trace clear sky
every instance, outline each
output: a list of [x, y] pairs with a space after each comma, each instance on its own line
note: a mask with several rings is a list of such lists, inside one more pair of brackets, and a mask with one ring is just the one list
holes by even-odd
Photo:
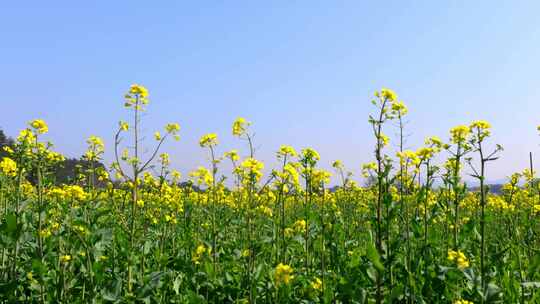
[[[56, 149], [69, 156], [80, 156], [85, 148], [85, 138], [94, 134], [107, 140], [109, 161], [114, 130], [119, 119], [129, 119], [121, 98], [131, 83], [141, 83], [149, 89], [151, 102], [143, 122], [147, 137], [168, 122], [181, 123], [182, 141], [167, 143], [164, 151], [170, 152], [174, 167], [185, 173], [207, 162], [207, 156], [198, 145], [198, 138], [209, 131], [218, 133], [221, 143], [220, 152], [237, 147], [247, 154], [246, 144], [232, 137], [230, 127], [235, 117], [242, 116], [253, 122], [253, 129], [256, 133], [257, 157], [267, 162], [267, 170], [274, 165], [274, 153], [282, 143], [299, 148], [310, 146], [319, 151], [325, 168], [335, 159], [341, 159], [347, 167], [358, 173], [361, 164], [372, 160], [373, 138], [367, 119], [373, 107], [369, 102], [375, 90], [385, 86], [394, 89], [410, 108], [408, 147], [416, 149], [426, 136], [435, 135], [447, 140], [450, 127], [483, 118], [493, 125], [493, 141], [506, 147], [500, 160], [488, 167], [489, 180], [499, 179], [528, 166], [528, 152], [533, 150], [540, 168], [540, 140], [536, 127], [540, 122], [540, 22], [539, 1], [371, 1], [223, 1], [48, 1], [1, 1], [0, 8], [1, 128], [13, 136], [31, 119], [42, 118], [50, 124], [48, 138], [55, 143]], [[386, 132], [394, 138], [395, 129], [389, 128]]]

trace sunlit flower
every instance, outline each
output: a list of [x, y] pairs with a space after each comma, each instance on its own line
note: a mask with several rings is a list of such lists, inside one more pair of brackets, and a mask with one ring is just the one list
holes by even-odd
[[102, 154], [104, 153], [104, 144], [102, 139], [96, 136], [90, 136], [87, 140], [88, 148], [86, 152], [85, 153], [85, 158], [90, 161], [95, 161], [100, 159]]
[[468, 126], [464, 125], [460, 125], [455, 127], [450, 130], [451, 137], [451, 141], [454, 143], [461, 143], [465, 142], [467, 138], [470, 133], [470, 129]]
[[148, 90], [144, 86], [136, 84], [132, 84], [127, 94], [124, 96], [125, 100], [124, 106], [127, 108], [131, 108], [132, 106], [135, 110], [142, 111], [143, 109], [143, 105], [147, 105], [149, 101], [148, 98]]
[[204, 167], [200, 166], [198, 169], [190, 173], [189, 172], [189, 176], [195, 179], [198, 185], [205, 184], [209, 186], [212, 185], [213, 181], [213, 177], [209, 170]]
[[332, 167], [336, 168], [337, 169], [343, 169], [343, 164], [340, 160], [336, 160], [332, 163]]
[[199, 143], [201, 147], [208, 147], [215, 146], [219, 143], [218, 142], [217, 134], [213, 133], [208, 133], [210, 134], [203, 135], [200, 139]]
[[135, 95], [139, 95], [142, 97], [147, 97], [148, 95], [148, 90], [143, 86], [136, 84], [132, 84], [134, 85], [131, 85], [129, 93]]
[[196, 265], [200, 264], [202, 257], [206, 254], [210, 255], [211, 251], [211, 248], [204, 245], [205, 244], [202, 244], [198, 245], [192, 257], [192, 262], [196, 264]]
[[460, 251], [448, 250], [448, 254], [447, 258], [448, 260], [456, 263], [459, 269], [464, 269], [469, 267], [470, 265], [469, 261], [466, 257], [463, 252]]
[[276, 285], [286, 284], [286, 285], [290, 283], [290, 281], [295, 277], [291, 274], [293, 273], [293, 268], [288, 265], [281, 263], [276, 266], [275, 273], [275, 279]]
[[311, 288], [317, 291], [322, 291], [322, 283], [321, 279], [317, 278], [314, 279], [314, 280], [310, 282], [310, 284]]
[[28, 124], [39, 134], [43, 134], [48, 132], [48, 127], [44, 120], [39, 119], [37, 119], [32, 121]]
[[12, 176], [12, 177], [17, 175], [17, 166], [16, 162], [11, 159], [7, 157], [4, 157], [0, 163], [0, 168], [3, 173], [8, 176]]
[[170, 123], [166, 125], [165, 129], [168, 134], [172, 134], [175, 140], [177, 141], [181, 138], [180, 137], [178, 134], [178, 133], [180, 130], [180, 125], [177, 123]]
[[471, 131], [475, 137], [475, 141], [479, 142], [483, 141], [484, 138], [490, 136], [490, 131], [491, 125], [486, 121], [478, 120], [472, 122], [469, 127]]
[[408, 112], [408, 110], [406, 106], [403, 102], [404, 101], [397, 101], [393, 103], [392, 102], [391, 110], [392, 108], [392, 112], [393, 112], [398, 116], [403, 116], [407, 114]]
[[60, 257], [60, 261], [64, 263], [66, 263], [70, 262], [72, 258], [71, 255], [63, 255]]
[[277, 153], [278, 157], [285, 157], [285, 156], [289, 157], [293, 157], [297, 156], [297, 154], [294, 148], [290, 146], [284, 145], [282, 145]]
[[232, 129], [232, 134], [235, 136], [241, 136], [244, 134], [251, 123], [246, 120], [245, 118], [239, 117], [234, 121]]
[[382, 88], [381, 90], [375, 93], [375, 96], [380, 98], [385, 99], [389, 101], [396, 101], [398, 97], [397, 98], [397, 94], [393, 91], [389, 89], [386, 88]]
[[374, 162], [368, 162], [370, 163], [363, 164], [362, 167], [362, 175], [367, 178], [368, 177], [373, 174], [373, 172], [377, 170], [377, 164]]
[[121, 121], [119, 123], [119, 127], [121, 131], [128, 131], [129, 129], [129, 124], [127, 122]]
[[241, 163], [241, 167], [245, 169], [248, 176], [254, 176], [256, 180], [259, 180], [262, 175], [262, 169], [264, 169], [264, 163], [261, 162], [255, 159], [250, 157], [251, 158], [247, 158]]
[[293, 225], [293, 229], [298, 232], [304, 232], [306, 229], [306, 221], [302, 219], [303, 220], [297, 220]]
[[240, 158], [237, 151], [237, 150], [232, 149], [234, 150], [229, 151], [224, 153], [224, 157], [228, 158], [232, 161], [235, 162], [239, 160]]

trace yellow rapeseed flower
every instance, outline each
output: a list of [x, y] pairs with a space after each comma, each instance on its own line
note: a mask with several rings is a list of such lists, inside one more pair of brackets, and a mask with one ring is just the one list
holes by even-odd
[[35, 136], [31, 130], [29, 129], [22, 129], [17, 137], [17, 141], [18, 143], [27, 145], [33, 143], [35, 140]]
[[171, 173], [174, 182], [178, 182], [181, 178], [181, 176], [182, 176], [180, 172], [176, 170], [173, 170]]
[[71, 255], [63, 255], [60, 257], [60, 261], [64, 263], [66, 263], [70, 262], [72, 258]]
[[382, 88], [381, 90], [375, 93], [375, 96], [381, 98], [381, 99], [385, 99], [392, 102], [392, 101], [396, 101], [398, 99], [397, 94], [393, 91], [389, 89], [385, 88]]
[[212, 185], [213, 181], [213, 177], [209, 170], [202, 166], [199, 166], [196, 170], [189, 173], [189, 176], [194, 179], [198, 185], [205, 184], [209, 186]]
[[312, 182], [315, 184], [323, 183], [326, 184], [330, 183], [330, 181], [331, 173], [323, 170], [314, 170], [312, 175]]
[[200, 262], [205, 253], [210, 254], [211, 252], [211, 248], [204, 245], [205, 244], [202, 244], [198, 245], [192, 257], [192, 263], [193, 261], [196, 265], [200, 264]]
[[234, 162], [238, 161], [240, 157], [239, 156], [237, 150], [233, 150], [235, 149], [232, 150], [224, 153], [224, 157], [228, 158], [232, 161]]
[[170, 163], [170, 157], [168, 153], [162, 153], [159, 155], [160, 161], [162, 166], [168, 166]]
[[380, 136], [380, 143], [382, 147], [384, 147], [388, 146], [390, 140], [388, 136], [384, 134], [381, 133]]
[[13, 177], [17, 175], [17, 166], [16, 162], [11, 159], [7, 157], [4, 157], [0, 163], [0, 168], [1, 170], [5, 175]]
[[420, 159], [421, 161], [425, 161], [431, 159], [434, 155], [435, 152], [433, 148], [429, 147], [421, 147], [423, 148], [419, 148], [416, 152], [416, 154]]
[[451, 142], [456, 143], [462, 143], [466, 141], [467, 137], [470, 133], [470, 129], [468, 126], [464, 125], [460, 125], [455, 127], [450, 130], [451, 138]]
[[248, 157], [250, 158], [247, 158], [242, 162], [241, 166], [251, 171], [261, 171], [264, 167], [264, 163], [263, 163], [259, 161], [254, 158]]
[[69, 185], [64, 187], [64, 192], [66, 196], [67, 197], [73, 200], [83, 201], [87, 198], [87, 194], [81, 186], [77, 185]]
[[377, 170], [378, 168], [376, 163], [374, 162], [368, 162], [370, 163], [363, 164], [362, 167], [362, 174], [365, 178], [369, 177], [372, 173], [372, 172]]
[[314, 280], [310, 282], [310, 285], [314, 290], [318, 291], [322, 291], [322, 283], [321, 279], [317, 278], [314, 279]]
[[166, 125], [165, 129], [168, 134], [172, 134], [173, 135], [175, 140], [177, 141], [181, 138], [180, 137], [178, 134], [178, 133], [180, 130], [180, 125], [177, 123], [170, 123]]
[[129, 125], [128, 123], [124, 121], [120, 121], [119, 123], [119, 127], [121, 131], [128, 131], [129, 129]]
[[403, 102], [404, 101], [397, 101], [393, 103], [392, 102], [391, 110], [392, 108], [392, 112], [393, 112], [397, 115], [402, 116], [406, 115], [408, 112], [408, 110], [406, 106]]
[[340, 160], [336, 160], [332, 163], [332, 167], [336, 168], [337, 169], [343, 169], [343, 164]]
[[90, 161], [92, 161], [100, 159], [100, 157], [104, 152], [104, 144], [102, 139], [96, 136], [91, 135], [87, 140], [88, 148], [86, 152], [85, 153], [85, 158]]
[[444, 145], [442, 141], [439, 137], [435, 136], [433, 136], [426, 139], [425, 142], [426, 145], [433, 148], [435, 152], [439, 152], [440, 150], [443, 146]]
[[232, 129], [232, 134], [235, 136], [241, 136], [244, 134], [251, 123], [246, 120], [245, 118], [239, 117], [234, 121]]
[[48, 132], [48, 127], [44, 120], [38, 119], [36, 119], [32, 121], [28, 124], [39, 134], [43, 134]]
[[124, 104], [127, 109], [132, 107], [136, 110], [143, 111], [143, 105], [147, 105], [149, 101], [147, 97], [148, 97], [148, 90], [144, 86], [136, 84], [132, 84], [128, 92], [125, 96], [125, 102]]
[[297, 154], [294, 148], [290, 146], [284, 145], [282, 145], [277, 153], [278, 157], [282, 157], [286, 156], [291, 157], [296, 157], [297, 155]]
[[297, 220], [293, 225], [294, 230], [298, 232], [305, 232], [306, 228], [306, 221], [304, 220]]
[[247, 174], [254, 174], [257, 181], [261, 178], [262, 174], [262, 169], [264, 169], [264, 163], [253, 158], [249, 157], [250, 158], [246, 158], [241, 164], [241, 167], [245, 169]]
[[142, 97], [146, 98], [148, 95], [148, 91], [144, 86], [136, 84], [132, 84], [134, 85], [131, 85], [129, 93], [135, 95], [139, 95]]
[[491, 125], [486, 121], [478, 120], [472, 122], [469, 127], [471, 129], [471, 133], [473, 133], [475, 137], [474, 136], [475, 141], [479, 142], [483, 141], [483, 139], [489, 136], [490, 136], [490, 131]]
[[417, 154], [413, 151], [409, 150], [406, 150], [395, 153], [400, 160], [401, 165], [410, 164], [414, 166], [418, 165], [420, 163], [420, 159]]
[[448, 250], [447, 260], [448, 258], [448, 260], [456, 263], [459, 269], [464, 269], [469, 267], [470, 265], [469, 261], [466, 257], [463, 252], [460, 251]]
[[302, 158], [311, 162], [316, 162], [320, 160], [320, 156], [319, 153], [315, 150], [311, 148], [304, 148], [306, 149], [302, 149], [301, 154], [302, 152]]
[[291, 283], [289, 282], [295, 277], [291, 274], [293, 273], [293, 268], [288, 265], [281, 263], [276, 266], [275, 273], [275, 279], [276, 285], [287, 284]]
[[219, 143], [218, 142], [217, 134], [213, 133], [208, 133], [210, 134], [203, 135], [200, 139], [199, 143], [201, 147], [206, 147], [215, 146]]
[[289, 163], [288, 163], [284, 166], [282, 174], [280, 172], [280, 176], [283, 180], [287, 180], [291, 182], [295, 185], [299, 183], [299, 174], [295, 166]]

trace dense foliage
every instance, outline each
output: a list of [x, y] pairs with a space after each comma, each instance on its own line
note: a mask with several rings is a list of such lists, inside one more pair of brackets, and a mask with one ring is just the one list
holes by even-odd
[[[248, 144], [248, 154], [244, 159], [234, 150], [218, 155], [218, 136], [212, 133], [201, 137], [200, 145], [209, 156], [209, 167], [200, 167], [189, 174], [189, 183], [182, 182], [180, 173], [169, 168], [169, 155], [158, 150], [168, 137], [178, 139], [179, 125], [172, 123], [153, 135], [157, 146], [145, 159], [140, 150], [140, 114], [148, 105], [148, 92], [143, 86], [133, 85], [126, 95], [125, 106], [133, 116], [133, 124], [121, 121], [115, 134], [114, 161], [109, 169], [100, 165], [105, 148], [101, 139], [93, 136], [88, 139], [88, 148], [77, 174], [59, 184], [56, 177], [59, 163], [66, 161], [40, 138], [49, 129], [43, 120], [34, 120], [4, 149], [5, 156], [0, 161], [0, 302], [80, 303], [131, 302], [156, 303], [524, 303], [540, 303], [540, 190], [532, 167], [511, 176], [498, 195], [492, 194], [485, 184], [485, 168], [497, 159], [502, 147], [496, 145], [489, 151], [490, 127], [487, 122], [477, 121], [451, 129], [448, 143], [434, 136], [426, 140], [425, 146], [413, 151], [404, 149], [403, 120], [408, 110], [392, 90], [384, 89], [376, 93], [373, 101], [376, 111], [368, 120], [373, 127], [375, 162], [362, 166], [362, 175], [370, 182], [364, 187], [357, 185], [339, 160], [333, 163], [334, 173], [319, 169], [319, 153], [307, 147], [298, 153], [291, 146], [282, 146], [276, 155], [282, 166], [263, 174], [264, 164], [255, 158], [250, 123], [241, 117], [234, 122], [231, 133]], [[398, 125], [397, 151], [393, 152], [383, 131]], [[480, 185], [477, 191], [469, 191], [463, 181], [465, 165]], [[220, 172], [220, 164], [226, 161], [232, 164], [232, 173]], [[340, 185], [328, 191], [331, 173], [337, 177]], [[121, 138], [134, 140], [123, 151]], [[438, 166], [435, 160], [447, 159]]]

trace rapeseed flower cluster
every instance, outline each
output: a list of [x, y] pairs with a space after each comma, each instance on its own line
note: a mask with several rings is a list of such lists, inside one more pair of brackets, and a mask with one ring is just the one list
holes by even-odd
[[148, 96], [148, 90], [144, 86], [137, 84], [132, 84], [128, 92], [124, 95], [125, 101], [124, 106], [127, 108], [133, 108], [138, 111], [144, 110], [143, 106], [147, 105], [149, 103]]
[[197, 265], [199, 265], [200, 264], [202, 259], [205, 255], [206, 254], [210, 255], [212, 251], [211, 247], [207, 246], [203, 244], [199, 244], [201, 245], [198, 245], [192, 257], [192, 262]]
[[244, 160], [241, 164], [241, 166], [244, 170], [244, 177], [248, 179], [252, 177], [257, 181], [261, 180], [262, 175], [262, 171], [264, 168], [264, 163], [253, 158], [249, 157]]
[[218, 141], [217, 134], [213, 133], [209, 133], [209, 134], [204, 135], [200, 138], [199, 143], [200, 146], [203, 147], [212, 147], [217, 145], [218, 143]]
[[284, 285], [282, 284], [288, 285], [290, 282], [294, 277], [292, 274], [293, 270], [291, 266], [281, 263], [280, 263], [276, 266], [275, 271], [275, 281], [277, 286]]
[[451, 138], [451, 142], [457, 144], [466, 142], [471, 130], [468, 126], [464, 125], [461, 125], [454, 127], [450, 130]]
[[11, 158], [5, 157], [0, 162], [0, 168], [1, 170], [5, 175], [13, 177], [17, 175], [17, 163], [13, 160]]
[[92, 162], [101, 160], [101, 158], [104, 152], [104, 144], [102, 139], [96, 136], [90, 136], [87, 140], [88, 148], [84, 155], [84, 156], [88, 161]]
[[239, 137], [243, 135], [247, 132], [247, 128], [249, 127], [251, 123], [246, 120], [245, 118], [239, 117], [234, 121], [232, 129], [232, 134], [235, 136]]
[[36, 119], [31, 122], [30, 121], [30, 126], [35, 130], [37, 134], [44, 134], [48, 132], [48, 127], [44, 120], [38, 119]]
[[469, 267], [470, 265], [469, 261], [463, 252], [459, 251], [449, 250], [448, 253], [447, 259], [452, 262], [456, 263], [458, 268], [460, 269], [464, 269]]

